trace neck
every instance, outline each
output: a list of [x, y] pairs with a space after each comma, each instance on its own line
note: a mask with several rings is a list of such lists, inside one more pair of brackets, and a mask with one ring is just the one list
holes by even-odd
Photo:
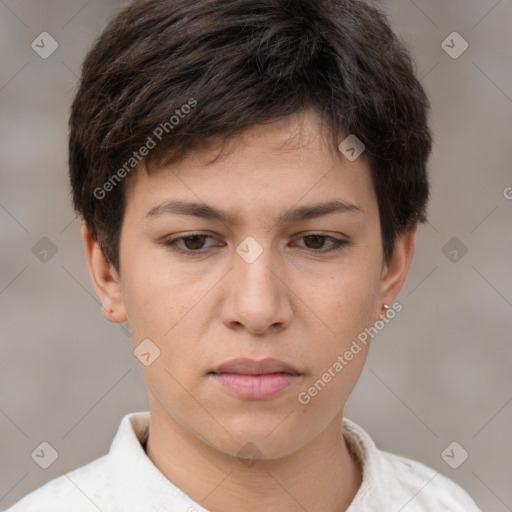
[[358, 461], [351, 453], [342, 433], [342, 413], [336, 416], [319, 436], [290, 455], [277, 459], [261, 459], [245, 464], [238, 458], [219, 451], [184, 429], [168, 416], [154, 415], [152, 411], [146, 452], [153, 464], [175, 485], [200, 505], [212, 512], [266, 512], [270, 510], [286, 510], [290, 512], [343, 512], [348, 508], [361, 484], [361, 468]]

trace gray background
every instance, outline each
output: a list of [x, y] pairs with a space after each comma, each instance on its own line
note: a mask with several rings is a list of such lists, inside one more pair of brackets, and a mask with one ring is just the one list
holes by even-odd
[[[419, 228], [417, 250], [407, 282], [399, 298], [404, 310], [377, 336], [365, 370], [346, 409], [346, 415], [368, 430], [380, 448], [419, 460], [460, 483], [485, 511], [512, 511], [512, 347], [509, 339], [512, 328], [512, 199], [512, 171], [512, 0], [391, 0], [385, 3], [395, 28], [412, 50], [418, 73], [432, 101], [435, 145], [430, 167], [433, 197], [429, 208], [430, 223]], [[0, 3], [0, 211], [2, 259], [0, 269], [0, 390], [1, 467], [0, 482], [0, 510], [7, 507], [38, 486], [107, 452], [123, 414], [147, 409], [146, 391], [125, 330], [104, 320], [86, 272], [78, 222], [72, 211], [67, 182], [67, 115], [84, 54], [121, 1], [6, 0]], [[58, 459], [45, 471], [32, 460], [31, 453], [45, 440], [58, 450]], [[30, 47], [33, 40], [45, 30], [59, 42], [57, 51], [44, 60]], [[456, 60], [447, 54], [441, 44], [455, 30], [469, 43], [469, 48]], [[449, 454], [456, 461], [466, 449], [470, 457], [457, 469], [452, 469], [440, 455], [453, 440], [461, 445]], [[45, 262], [36, 245], [44, 236], [52, 241], [58, 251]], [[447, 44], [460, 48], [458, 40]]]

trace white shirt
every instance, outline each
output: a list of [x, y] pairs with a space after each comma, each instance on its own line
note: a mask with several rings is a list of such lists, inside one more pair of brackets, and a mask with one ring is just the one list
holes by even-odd
[[[6, 512], [110, 512], [209, 512], [168, 480], [152, 462], [145, 452], [143, 445], [147, 438], [149, 423], [149, 412], [138, 412], [124, 416], [111, 445], [109, 453], [77, 469], [58, 477], [27, 495]], [[481, 512], [469, 495], [459, 486], [434, 470], [418, 462], [393, 454], [378, 449], [367, 432], [353, 422], [345, 418], [342, 429], [349, 446], [361, 462], [363, 470], [362, 483], [347, 512]]]

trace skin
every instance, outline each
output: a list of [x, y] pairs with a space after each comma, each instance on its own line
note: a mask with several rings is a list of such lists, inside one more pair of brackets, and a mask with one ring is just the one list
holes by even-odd
[[[115, 322], [129, 321], [135, 347], [148, 337], [162, 353], [150, 366], [139, 364], [147, 385], [151, 417], [147, 454], [160, 471], [194, 500], [212, 512], [255, 512], [272, 510], [340, 512], [347, 509], [362, 482], [361, 466], [349, 450], [342, 432], [343, 408], [361, 373], [369, 348], [364, 348], [306, 406], [298, 401], [298, 393], [308, 389], [349, 347], [358, 334], [378, 320], [385, 304], [391, 305], [403, 285], [414, 251], [415, 226], [397, 238], [394, 254], [386, 265], [383, 260], [378, 207], [365, 154], [352, 162], [327, 147], [327, 132], [316, 115], [308, 111], [262, 126], [254, 126], [233, 141], [225, 155], [210, 164], [220, 149], [213, 143], [174, 166], [132, 176], [126, 182], [126, 209], [120, 237], [120, 274], [115, 271], [83, 223], [82, 230], [88, 268], [106, 319]], [[260, 359], [274, 356], [298, 368], [302, 375], [292, 387], [267, 400], [247, 400], [228, 394], [209, 374], [217, 365], [237, 357]], [[169, 213], [147, 218], [146, 214], [157, 205], [173, 199], [206, 203], [233, 215], [233, 223]], [[337, 199], [357, 206], [359, 211], [338, 212], [281, 225], [275, 221], [284, 210]], [[246, 263], [235, 250], [247, 236], [253, 237], [264, 251], [253, 263]], [[212, 236], [177, 243], [183, 249], [201, 254], [179, 254], [163, 243], [171, 238], [188, 235], [192, 232]], [[258, 459], [250, 465], [236, 454], [249, 442], [258, 448]], [[349, 241], [339, 251], [323, 252], [332, 245], [329, 236]], [[307, 238], [313, 233], [322, 233], [326, 238]]]

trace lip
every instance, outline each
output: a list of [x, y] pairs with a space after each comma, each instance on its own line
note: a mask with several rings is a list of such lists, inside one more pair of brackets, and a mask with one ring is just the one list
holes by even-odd
[[224, 363], [220, 365], [211, 372], [216, 374], [225, 373], [249, 375], [262, 375], [276, 373], [283, 373], [295, 375], [300, 375], [300, 372], [293, 366], [281, 360], [274, 358], [267, 358], [259, 360], [255, 360], [247, 358], [237, 358]]
[[226, 392], [239, 398], [250, 400], [263, 400], [271, 398], [285, 391], [302, 378], [302, 374], [293, 366], [278, 359], [268, 358], [257, 361], [245, 358], [238, 358], [222, 364], [208, 374], [219, 383]]

